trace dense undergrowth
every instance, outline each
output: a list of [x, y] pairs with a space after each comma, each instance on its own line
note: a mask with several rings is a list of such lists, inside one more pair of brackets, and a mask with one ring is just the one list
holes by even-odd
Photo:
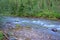
[[30, 14], [28, 13], [24, 13], [20, 14], [22, 13], [12, 14], [1, 14], [4, 16], [13, 16], [24, 17], [29, 17], [38, 18], [42, 18], [53, 19], [60, 19], [60, 13], [55, 12], [50, 10], [43, 10], [43, 11], [36, 13], [30, 13]]
[[14, 1], [10, 0], [0, 0], [0, 15], [7, 16], [13, 16], [26, 17], [35, 17], [42, 18], [55, 19], [60, 19], [60, 1], [56, 0], [12, 0]]

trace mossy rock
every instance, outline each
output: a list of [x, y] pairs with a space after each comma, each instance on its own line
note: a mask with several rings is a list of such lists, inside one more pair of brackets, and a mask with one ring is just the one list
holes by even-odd
[[16, 24], [16, 27], [20, 27], [20, 24]]

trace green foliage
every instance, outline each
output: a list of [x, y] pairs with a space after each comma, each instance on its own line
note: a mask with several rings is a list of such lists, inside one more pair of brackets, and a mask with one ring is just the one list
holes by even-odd
[[58, 0], [0, 0], [0, 15], [3, 15], [8, 16], [6, 15], [11, 16], [11, 15], [14, 16], [18, 16], [31, 17], [38, 17], [51, 18], [56, 18], [60, 19], [60, 1]]
[[0, 40], [3, 40], [4, 37], [2, 32], [0, 30]]

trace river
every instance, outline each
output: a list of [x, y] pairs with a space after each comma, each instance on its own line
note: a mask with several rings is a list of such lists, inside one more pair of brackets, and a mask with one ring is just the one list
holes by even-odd
[[[6, 30], [9, 35], [13, 32], [14, 32], [13, 34], [16, 33], [17, 35], [24, 35], [23, 37], [20, 38], [20, 36], [18, 36], [18, 38], [15, 37], [14, 38], [10, 36], [9, 38], [9, 40], [13, 40], [13, 39], [16, 38], [17, 40], [27, 40], [28, 39], [28, 40], [60, 40], [60, 21], [55, 21], [55, 20], [47, 20], [47, 19], [42, 19], [42, 18], [23, 18], [23, 17], [2, 17], [3, 20], [2, 22], [0, 22], [0, 25], [2, 30]], [[23, 29], [21, 33], [20, 30], [16, 31], [15, 32], [14, 31], [10, 31], [11, 30], [7, 31], [8, 29], [13, 29], [16, 28], [16, 26], [19, 26], [19, 25], [24, 28]], [[31, 30], [28, 31], [25, 27], [30, 28], [31, 27]], [[42, 38], [38, 38], [42, 36]], [[11, 33], [8, 33], [10, 31]], [[33, 32], [31, 32], [32, 30]], [[50, 37], [50, 35], [52, 36]], [[50, 37], [49, 39], [48, 37]], [[20, 34], [17, 33], [20, 33]], [[38, 35], [41, 35], [41, 36]], [[40, 33], [42, 33], [40, 34]], [[29, 35], [31, 35], [29, 36]], [[35, 36], [37, 36], [35, 37]], [[25, 35], [24, 34], [25, 34]], [[42, 34], [42, 35], [41, 35]], [[27, 36], [28, 35], [28, 36]], [[25, 36], [26, 36], [26, 37]], [[28, 38], [27, 38], [28, 37]], [[25, 39], [24, 38], [25, 38]], [[27, 38], [27, 39], [26, 38]]]

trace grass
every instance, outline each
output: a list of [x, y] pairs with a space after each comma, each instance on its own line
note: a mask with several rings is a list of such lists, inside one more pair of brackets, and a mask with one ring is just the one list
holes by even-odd
[[0, 31], [0, 40], [3, 40], [4, 37], [2, 31]]

